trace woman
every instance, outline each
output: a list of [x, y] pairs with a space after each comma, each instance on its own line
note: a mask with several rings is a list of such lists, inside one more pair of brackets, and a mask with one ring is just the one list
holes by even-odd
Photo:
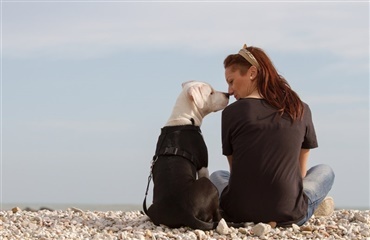
[[[280, 76], [271, 61], [261, 48], [244, 46], [237, 54], [229, 55], [224, 62], [226, 80], [229, 94], [234, 96], [237, 100], [224, 109], [222, 116], [222, 141], [223, 153], [228, 159], [230, 171], [215, 171], [210, 178], [218, 189], [220, 196], [220, 205], [224, 219], [231, 222], [275, 222], [279, 226], [287, 226], [293, 223], [302, 225], [310, 218], [331, 189], [334, 179], [334, 174], [331, 168], [325, 165], [319, 165], [307, 170], [307, 163], [310, 149], [318, 147], [315, 131], [309, 106], [300, 100], [298, 96], [290, 87], [286, 80]], [[333, 211], [334, 205], [332, 198], [327, 198], [324, 203]]]

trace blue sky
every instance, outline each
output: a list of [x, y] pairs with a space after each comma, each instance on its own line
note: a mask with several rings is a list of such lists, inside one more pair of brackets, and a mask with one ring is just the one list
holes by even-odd
[[[74, 1], [8, 1], [1, 2], [2, 50], [1, 58], [2, 107], [1, 203], [142, 204], [150, 165], [160, 129], [167, 120], [184, 81], [197, 80], [208, 82], [221, 91], [227, 91], [222, 62], [227, 55], [238, 51], [244, 43], [263, 48], [271, 58], [278, 70], [311, 108], [320, 147], [312, 151], [309, 166], [321, 163], [330, 164], [336, 173], [336, 179], [330, 195], [334, 197], [337, 207], [369, 208], [369, 2], [268, 1], [260, 2], [184, 2]], [[228, 168], [226, 158], [221, 154], [220, 123], [221, 111], [206, 117], [201, 128], [208, 147], [210, 172]]]

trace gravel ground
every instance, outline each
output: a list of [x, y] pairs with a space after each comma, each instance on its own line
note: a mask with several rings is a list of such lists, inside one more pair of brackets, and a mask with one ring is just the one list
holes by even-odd
[[21, 239], [36, 239], [40, 240], [55, 239], [152, 239], [176, 239], [180, 240], [201, 239], [357, 239], [361, 239], [370, 240], [370, 211], [348, 210], [337, 210], [329, 217], [317, 217], [313, 216], [306, 224], [301, 227], [296, 225], [286, 228], [273, 228], [269, 225], [261, 223], [258, 224], [248, 223], [242, 228], [237, 229], [226, 227], [222, 219], [216, 230], [209, 231], [195, 230], [187, 228], [170, 229], [165, 226], [156, 226], [147, 217], [138, 211], [85, 211], [75, 208], [70, 208], [66, 210], [52, 211], [47, 210], [33, 211], [23, 211], [19, 208], [13, 208], [12, 210], [6, 211], [0, 211], [0, 240]]

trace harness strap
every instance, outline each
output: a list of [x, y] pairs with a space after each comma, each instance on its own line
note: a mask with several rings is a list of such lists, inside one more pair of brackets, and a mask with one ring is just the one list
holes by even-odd
[[148, 177], [148, 183], [146, 189], [145, 195], [143, 203], [143, 209], [145, 214], [147, 215], [147, 211], [146, 200], [147, 197], [150, 184], [153, 174], [153, 170], [152, 172], [155, 163], [158, 159], [158, 156], [154, 155], [151, 164], [151, 168], [150, 173]]
[[195, 157], [191, 154], [186, 151], [183, 150], [175, 147], [166, 147], [165, 149], [159, 152], [158, 156], [163, 155], [171, 155], [180, 156], [185, 158], [192, 162], [192, 164], [196, 165], [195, 164]]

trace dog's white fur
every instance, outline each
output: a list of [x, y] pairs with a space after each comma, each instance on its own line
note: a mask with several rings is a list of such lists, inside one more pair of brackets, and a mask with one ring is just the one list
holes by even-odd
[[196, 126], [201, 126], [203, 118], [209, 113], [218, 111], [224, 109], [228, 103], [228, 99], [224, 93], [214, 90], [211, 85], [203, 82], [193, 81], [189, 81], [182, 84], [182, 91], [177, 99], [171, 115], [167, 122], [164, 126], [175, 126], [180, 125], [191, 124], [191, 118], [193, 118]]
[[[225, 93], [220, 92], [214, 90], [212, 86], [206, 83], [197, 81], [189, 81], [182, 84], [182, 91], [177, 99], [171, 115], [167, 122], [164, 126], [173, 126], [191, 124], [191, 119], [195, 120], [194, 121], [194, 125], [201, 126], [203, 118], [210, 113], [218, 111], [224, 109], [227, 105], [229, 100]], [[209, 178], [209, 173], [207, 168], [203, 168], [198, 171], [198, 177], [205, 177]]]

